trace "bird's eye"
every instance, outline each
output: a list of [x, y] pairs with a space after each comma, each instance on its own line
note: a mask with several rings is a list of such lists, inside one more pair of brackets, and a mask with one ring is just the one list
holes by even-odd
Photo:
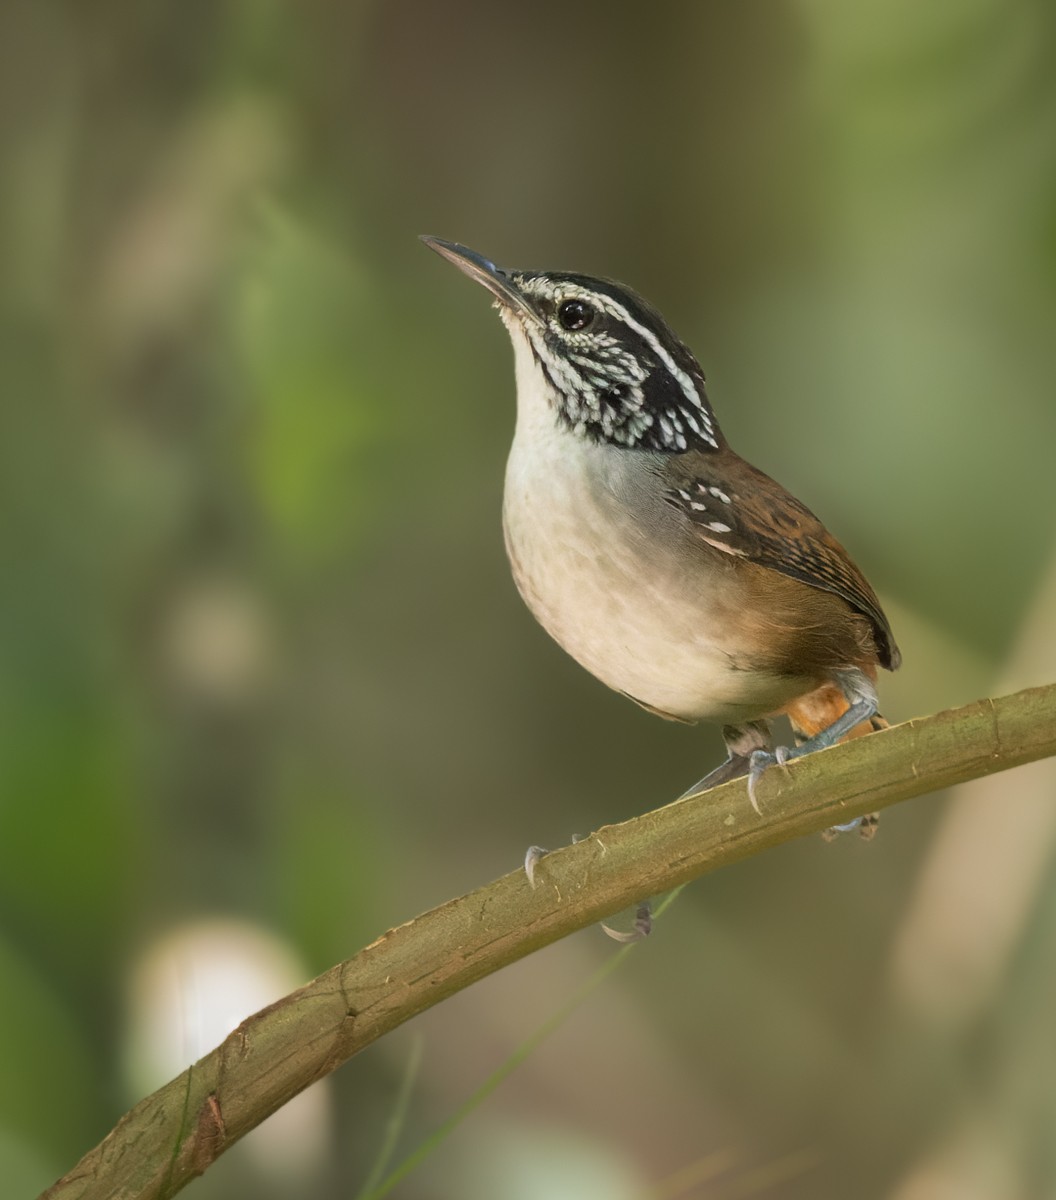
[[563, 328], [569, 331], [577, 331], [588, 327], [594, 319], [595, 311], [591, 305], [581, 300], [571, 299], [560, 304], [557, 313], [558, 319]]

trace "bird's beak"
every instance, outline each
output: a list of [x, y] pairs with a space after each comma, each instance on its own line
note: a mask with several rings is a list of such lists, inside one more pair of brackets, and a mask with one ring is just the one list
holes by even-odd
[[432, 249], [460, 269], [463, 273], [489, 290], [501, 304], [523, 316], [537, 322], [540, 318], [530, 305], [526, 297], [508, 273], [481, 255], [462, 245], [427, 235], [421, 235], [421, 240]]

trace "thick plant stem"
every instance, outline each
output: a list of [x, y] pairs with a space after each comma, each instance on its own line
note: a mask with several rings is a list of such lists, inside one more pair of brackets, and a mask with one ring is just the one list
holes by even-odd
[[294, 1095], [409, 1018], [498, 969], [634, 903], [767, 848], [907, 799], [1056, 754], [1056, 684], [918, 719], [766, 771], [756, 790], [762, 815], [753, 811], [743, 779], [688, 797], [618, 825], [603, 827], [586, 839], [547, 855], [537, 865], [534, 889], [520, 870], [430, 911], [386, 933], [345, 962], [243, 1022], [218, 1048], [125, 1114], [113, 1131], [45, 1194], [49, 1200], [123, 1200], [171, 1197], [236, 1141]]

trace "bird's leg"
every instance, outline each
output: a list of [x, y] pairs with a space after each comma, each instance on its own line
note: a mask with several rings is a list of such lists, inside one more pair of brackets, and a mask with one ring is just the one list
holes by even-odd
[[[705, 791], [729, 781], [749, 774], [754, 754], [759, 753], [769, 753], [772, 747], [770, 728], [765, 719], [738, 725], [723, 726], [722, 732], [728, 755], [723, 763], [683, 793], [680, 799]], [[753, 795], [752, 804], [758, 810]]]
[[[772, 744], [769, 726], [765, 720], [759, 720], [739, 726], [725, 726], [722, 731], [728, 754], [726, 761], [686, 791], [680, 799], [704, 791], [748, 774], [754, 753], [770, 748]], [[626, 932], [617, 930], [603, 922], [600, 926], [608, 936], [622, 943], [634, 942], [648, 937], [652, 927], [652, 912], [650, 903], [646, 901], [637, 907], [633, 930]], [[525, 861], [526, 872], [533, 887], [536, 864], [546, 852], [539, 847], [531, 847]]]
[[[851, 733], [857, 726], [876, 716], [878, 709], [878, 698], [874, 684], [864, 672], [856, 667], [832, 672], [831, 680], [842, 694], [848, 707], [830, 724], [793, 748], [778, 746], [775, 751], [760, 749], [752, 752], [749, 773], [749, 794], [755, 807], [755, 789], [759, 779], [768, 767], [775, 763], [783, 765], [789, 761], [817, 750], [831, 747]], [[859, 825], [859, 819], [847, 824], [846, 829]], [[835, 826], [836, 831], [842, 831], [844, 826]]]

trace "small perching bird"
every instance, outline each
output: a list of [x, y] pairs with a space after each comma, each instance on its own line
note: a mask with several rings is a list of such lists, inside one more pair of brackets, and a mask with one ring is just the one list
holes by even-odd
[[[620, 283], [570, 273], [504, 270], [462, 245], [424, 236], [425, 243], [491, 292], [514, 347], [517, 391], [516, 429], [506, 471], [503, 517], [507, 550], [517, 587], [534, 616], [563, 648], [600, 680], [657, 715], [688, 723], [720, 722], [729, 758], [690, 791], [747, 774], [753, 806], [757, 780], [767, 766], [882, 727], [875, 687], [877, 669], [896, 670], [901, 657], [878, 598], [844, 549], [805, 505], [730, 449], [714, 417], [699, 363], [652, 306]], [[799, 745], [774, 752], [767, 717], [788, 714]]]

